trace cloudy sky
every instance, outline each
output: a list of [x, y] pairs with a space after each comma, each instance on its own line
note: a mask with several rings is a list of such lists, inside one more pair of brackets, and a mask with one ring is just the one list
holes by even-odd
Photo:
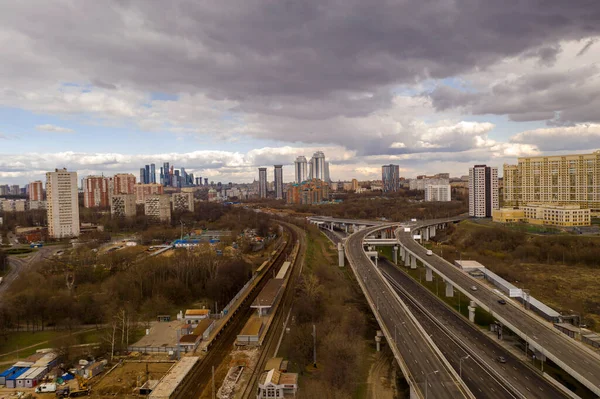
[[[480, 163], [497, 166], [525, 155], [600, 149], [600, 2], [596, 0], [367, 0], [188, 0], [71, 0], [0, 1], [0, 183], [24, 184], [59, 166], [84, 174], [137, 172], [142, 164], [167, 161], [214, 181], [246, 182], [257, 178], [257, 167], [279, 163], [291, 165], [295, 157], [323, 150], [330, 161], [332, 179], [380, 178], [380, 165], [395, 162], [406, 176], [447, 171], [456, 176], [467, 174], [469, 165]], [[283, 169], [286, 181], [293, 178], [292, 166]]]

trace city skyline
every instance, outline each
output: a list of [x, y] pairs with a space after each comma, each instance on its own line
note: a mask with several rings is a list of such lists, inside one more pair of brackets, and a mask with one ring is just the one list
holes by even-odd
[[[222, 4], [202, 5], [180, 0], [158, 11], [155, 4], [135, 1], [115, 7], [81, 3], [73, 5], [40, 3], [34, 6], [5, 1], [0, 7], [0, 36], [5, 44], [0, 79], [0, 182], [22, 184], [43, 178], [46, 171], [64, 167], [85, 176], [124, 172], [139, 175], [140, 165], [175, 161], [202, 178], [240, 183], [252, 181], [257, 167], [291, 163], [297, 154], [328, 153], [333, 180], [370, 179], [380, 174], [381, 164], [399, 164], [401, 175], [432, 174], [442, 169], [458, 176], [471, 165], [483, 163], [499, 167], [517, 157], [600, 149], [598, 60], [600, 30], [585, 4], [557, 3], [547, 8], [525, 3], [510, 4], [501, 10], [489, 0], [465, 14], [459, 2], [421, 9], [417, 2], [373, 3], [367, 10], [338, 2], [304, 2], [303, 12], [268, 2], [234, 4], [238, 12], [226, 19]], [[95, 23], [82, 23], [79, 15], [96, 15]], [[185, 28], [167, 22], [186, 15]], [[284, 181], [294, 180], [293, 168], [284, 168]], [[270, 23], [275, 16], [286, 24]], [[26, 21], [37, 20], [35, 29]]]

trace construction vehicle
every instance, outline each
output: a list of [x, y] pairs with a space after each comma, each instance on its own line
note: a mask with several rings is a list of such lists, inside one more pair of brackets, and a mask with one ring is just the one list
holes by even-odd
[[67, 386], [63, 388], [59, 388], [56, 392], [56, 397], [68, 398], [72, 398], [86, 396], [90, 395], [91, 391], [88, 387], [87, 381], [83, 377], [76, 375], [78, 386], [78, 390], [73, 390], [71, 387]]

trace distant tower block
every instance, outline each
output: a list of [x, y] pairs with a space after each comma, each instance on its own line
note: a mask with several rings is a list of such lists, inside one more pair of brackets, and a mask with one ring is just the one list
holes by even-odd
[[344, 267], [344, 253], [343, 244], [340, 242], [338, 242], [338, 249], [339, 259], [338, 266], [340, 267]]

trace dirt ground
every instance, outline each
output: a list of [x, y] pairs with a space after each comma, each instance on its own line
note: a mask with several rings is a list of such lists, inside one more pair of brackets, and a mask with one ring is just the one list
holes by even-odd
[[392, 364], [393, 358], [388, 350], [376, 353], [373, 357], [373, 361], [367, 381], [368, 387], [367, 399], [394, 399], [395, 395], [394, 383], [395, 379], [395, 373]]
[[[138, 395], [133, 395], [133, 391], [136, 386], [140, 386], [146, 379], [157, 380], [163, 377], [174, 364], [172, 363], [162, 362], [164, 363], [124, 363], [113, 370], [110, 374], [104, 375], [95, 383], [92, 384], [92, 398], [138, 398]], [[145, 375], [148, 371], [148, 377]]]

